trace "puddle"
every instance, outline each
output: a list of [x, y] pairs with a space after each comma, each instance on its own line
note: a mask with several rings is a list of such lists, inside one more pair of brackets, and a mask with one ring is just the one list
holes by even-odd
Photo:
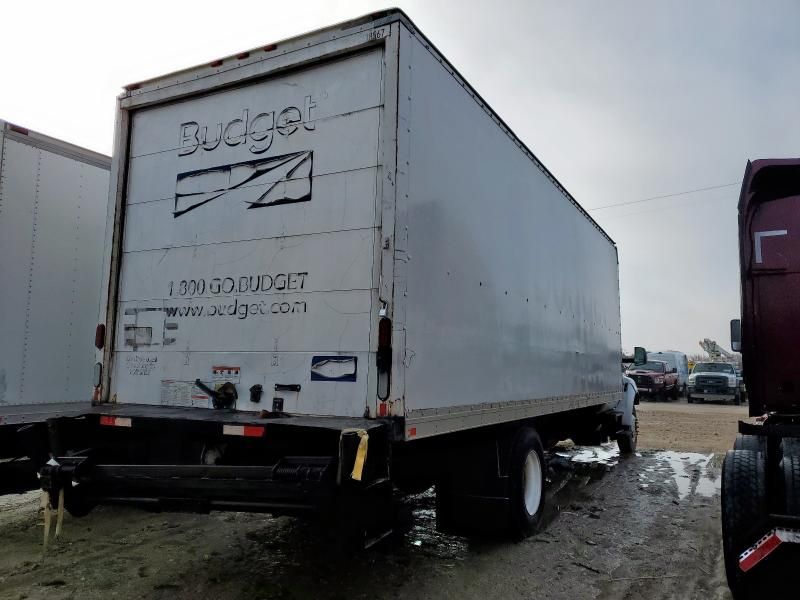
[[640, 473], [640, 481], [645, 485], [654, 482], [653, 476], [660, 474], [666, 474], [675, 482], [678, 494], [678, 499], [682, 500], [691, 495], [695, 495], [703, 497], [713, 497], [719, 493], [721, 481], [718, 473], [711, 467], [712, 455], [688, 452], [661, 451], [653, 454], [653, 459], [659, 462], [658, 466], [646, 468], [644, 473]]

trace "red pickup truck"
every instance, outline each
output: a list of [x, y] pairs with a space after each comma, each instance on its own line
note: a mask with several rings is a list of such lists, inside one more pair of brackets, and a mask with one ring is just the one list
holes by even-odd
[[677, 369], [669, 367], [664, 361], [649, 361], [640, 365], [636, 365], [627, 371], [626, 375], [633, 379], [641, 396], [646, 396], [665, 401], [668, 397], [674, 400], [678, 398], [679, 390]]

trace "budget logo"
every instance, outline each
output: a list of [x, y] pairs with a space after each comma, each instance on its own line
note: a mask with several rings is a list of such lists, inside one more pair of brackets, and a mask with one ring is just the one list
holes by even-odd
[[175, 192], [173, 216], [176, 218], [214, 200], [236, 192], [249, 209], [307, 201], [311, 199], [313, 162], [313, 151], [307, 150], [209, 168], [184, 172], [177, 175]]

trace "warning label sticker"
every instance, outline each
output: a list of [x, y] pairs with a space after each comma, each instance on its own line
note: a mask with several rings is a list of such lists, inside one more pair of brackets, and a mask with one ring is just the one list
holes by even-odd
[[177, 406], [209, 408], [210, 404], [210, 400], [209, 396], [196, 387], [193, 382], [169, 380], [161, 380], [160, 395], [160, 403], [164, 406]]
[[221, 383], [226, 382], [231, 382], [236, 384], [240, 383], [240, 367], [236, 366], [212, 366], [212, 381]]

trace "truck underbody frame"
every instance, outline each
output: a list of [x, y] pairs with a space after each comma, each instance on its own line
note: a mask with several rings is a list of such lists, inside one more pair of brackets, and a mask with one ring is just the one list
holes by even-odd
[[[235, 411], [161, 407], [142, 405], [98, 406], [77, 417], [58, 418], [47, 421], [53, 458], [41, 471], [41, 486], [54, 497], [60, 489], [66, 489], [68, 510], [78, 513], [86, 512], [96, 504], [130, 504], [153, 510], [175, 510], [191, 512], [226, 510], [288, 514], [322, 513], [329, 510], [337, 497], [351, 493], [371, 494], [388, 479], [388, 459], [392, 422], [384, 420], [292, 416], [276, 413], [262, 415]], [[354, 466], [360, 454], [362, 463], [358, 469]], [[360, 452], [362, 436], [367, 440]]]

